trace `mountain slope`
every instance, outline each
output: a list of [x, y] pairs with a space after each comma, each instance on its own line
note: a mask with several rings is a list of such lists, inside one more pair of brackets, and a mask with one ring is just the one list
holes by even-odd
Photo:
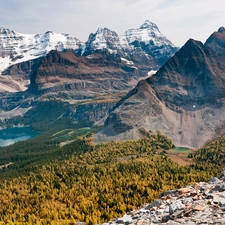
[[[108, 51], [98, 51], [87, 57], [81, 56], [77, 56], [74, 52], [69, 50], [62, 52], [52, 50], [45, 57], [13, 66], [6, 71], [11, 77], [20, 79], [20, 83], [25, 82], [28, 78], [29, 82], [27, 91], [12, 93], [1, 93], [0, 107], [1, 111], [0, 119], [6, 123], [8, 118], [19, 116], [24, 116], [25, 113], [35, 107], [39, 102], [53, 100], [67, 102], [71, 104], [73, 113], [68, 116], [73, 118], [76, 122], [101, 122], [115, 104], [127, 90], [132, 89], [134, 82], [138, 80], [140, 76], [137, 70], [123, 62], [119, 56], [110, 54]], [[16, 73], [20, 70], [20, 74]]]
[[[123, 62], [118, 55], [112, 55], [106, 51], [100, 51], [93, 54], [89, 57], [76, 56], [75, 52], [69, 51], [63, 52], [51, 51], [47, 56], [41, 59], [38, 66], [31, 76], [31, 83], [29, 91], [34, 92], [50, 92], [70, 91], [75, 97], [79, 92], [84, 92], [83, 95], [86, 99], [91, 92], [102, 93], [112, 93], [121, 90], [127, 89], [132, 87], [129, 83], [132, 77], [138, 77], [134, 69], [128, 67]], [[75, 89], [77, 93], [74, 93]]]
[[[136, 88], [129, 93], [117, 106], [110, 114], [106, 121], [105, 126], [95, 137], [99, 140], [108, 140], [112, 138], [116, 138], [120, 139], [128, 137], [138, 138], [139, 134], [137, 130], [141, 127], [155, 131], [159, 130], [170, 137], [176, 145], [186, 146], [194, 148], [198, 148], [202, 146], [212, 139], [221, 135], [225, 132], [224, 100], [225, 96], [225, 70], [224, 49], [219, 50], [213, 44], [209, 47], [208, 40], [204, 45], [200, 42], [190, 39], [155, 75], [139, 83]], [[224, 38], [225, 34], [219, 28], [218, 34]]]

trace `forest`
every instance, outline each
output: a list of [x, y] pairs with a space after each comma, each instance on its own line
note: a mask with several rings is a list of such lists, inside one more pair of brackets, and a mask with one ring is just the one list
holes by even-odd
[[224, 164], [225, 138], [221, 137], [198, 151], [189, 155], [193, 160], [192, 165], [182, 166], [172, 161], [167, 154], [167, 150], [174, 147], [173, 143], [165, 136], [159, 132], [155, 134], [141, 129], [144, 138], [137, 140], [123, 141], [94, 145], [91, 134], [71, 137], [74, 141], [61, 147], [58, 141], [50, 138], [60, 133], [53, 131], [26, 141], [17, 143], [9, 147], [1, 148], [1, 164], [12, 162], [13, 164], [0, 170], [0, 224], [75, 224], [80, 221], [90, 225], [104, 222], [123, 215], [128, 211], [139, 208], [142, 204], [154, 201], [161, 192], [182, 187], [188, 184], [200, 181], [206, 181], [211, 177], [217, 175], [225, 168]]

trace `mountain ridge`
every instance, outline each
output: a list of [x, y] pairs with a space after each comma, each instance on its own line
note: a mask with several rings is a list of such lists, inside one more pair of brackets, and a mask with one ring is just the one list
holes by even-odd
[[[129, 138], [136, 138], [140, 137], [139, 130], [142, 127], [148, 130], [155, 132], [159, 130], [168, 136], [178, 146], [186, 146], [192, 148], [199, 148], [215, 138], [221, 136], [224, 132], [225, 118], [223, 112], [225, 105], [225, 90], [224, 85], [225, 81], [224, 54], [225, 52], [223, 48], [217, 48], [218, 43], [213, 34], [205, 44], [191, 39], [170, 59], [152, 76], [141, 82], [130, 92], [125, 97], [109, 115], [105, 123], [105, 127], [96, 134], [96, 141], [112, 140], [112, 138], [120, 139]], [[216, 44], [209, 45], [210, 39]], [[219, 38], [224, 41], [220, 45], [225, 42], [225, 38]], [[121, 125], [124, 129], [122, 130], [118, 129]], [[223, 37], [225, 37], [224, 33], [220, 33]]]

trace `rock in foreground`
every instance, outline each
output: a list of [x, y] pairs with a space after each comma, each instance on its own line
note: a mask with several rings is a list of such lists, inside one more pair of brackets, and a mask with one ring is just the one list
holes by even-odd
[[173, 225], [184, 224], [188, 225], [201, 224], [225, 224], [225, 170], [219, 178], [213, 177], [208, 183], [204, 182], [196, 183], [190, 186], [176, 190], [168, 191], [160, 194], [159, 199], [154, 202], [150, 204], [145, 205], [139, 210], [132, 211], [128, 213], [121, 218], [115, 220], [103, 225], [130, 224], [150, 224], [164, 224]]

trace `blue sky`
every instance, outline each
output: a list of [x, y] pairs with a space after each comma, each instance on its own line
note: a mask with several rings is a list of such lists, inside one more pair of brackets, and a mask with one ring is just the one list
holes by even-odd
[[147, 19], [157, 24], [161, 32], [177, 46], [182, 46], [190, 37], [200, 41], [205, 42], [209, 35], [215, 31], [220, 27], [225, 25], [225, 0], [132, 0], [43, 0], [34, 1], [28, 0], [0, 0], [0, 26], [15, 30], [21, 33], [42, 33], [51, 30], [58, 33], [68, 33], [83, 41], [87, 40], [89, 34], [96, 31], [98, 27], [106, 27], [117, 32], [119, 34], [123, 34], [128, 28], [138, 28]]

